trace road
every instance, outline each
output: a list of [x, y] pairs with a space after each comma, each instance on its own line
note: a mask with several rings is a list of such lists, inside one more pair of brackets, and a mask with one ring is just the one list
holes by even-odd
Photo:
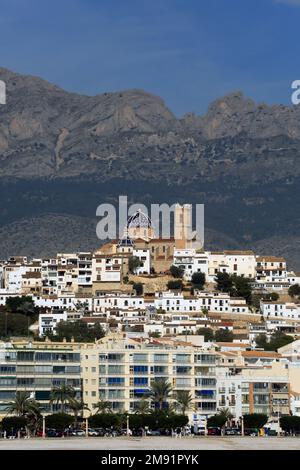
[[107, 450], [207, 450], [300, 450], [300, 438], [294, 437], [193, 437], [178, 438], [164, 437], [149, 437], [137, 438], [133, 437], [105, 438], [99, 438], [52, 438], [44, 439], [40, 438], [30, 439], [0, 439], [0, 450]]

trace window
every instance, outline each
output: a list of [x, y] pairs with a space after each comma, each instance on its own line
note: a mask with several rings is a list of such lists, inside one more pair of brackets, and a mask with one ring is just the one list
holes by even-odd
[[65, 366], [53, 366], [53, 374], [65, 374]]
[[134, 377], [134, 383], [135, 387], [137, 385], [148, 385], [148, 378], [140, 377]]

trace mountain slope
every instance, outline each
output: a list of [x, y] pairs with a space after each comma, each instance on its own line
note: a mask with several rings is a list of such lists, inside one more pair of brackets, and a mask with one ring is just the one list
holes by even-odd
[[[247, 98], [240, 92], [234, 92], [212, 103], [204, 116], [189, 114], [177, 119], [160, 98], [142, 90], [130, 90], [93, 96], [85, 96], [67, 92], [39, 78], [19, 75], [0, 67], [0, 78], [7, 83], [7, 105], [0, 107], [0, 231], [2, 226], [2, 246], [6, 245], [4, 228], [11, 230], [13, 224], [15, 253], [25, 250], [38, 255], [37, 242], [27, 237], [26, 245], [22, 244], [23, 230], [16, 222], [42, 218], [48, 214], [61, 214], [65, 221], [65, 234], [59, 229], [60, 237], [65, 239], [63, 245], [67, 248], [70, 235], [71, 218], [80, 230], [82, 220], [95, 217], [96, 207], [103, 201], [117, 201], [118, 194], [128, 194], [132, 202], [181, 202], [206, 203], [206, 228], [221, 237], [213, 237], [218, 247], [222, 238], [233, 246], [256, 246], [266, 247], [274, 245], [274, 251], [284, 254], [283, 246], [292, 262], [292, 253], [295, 248], [295, 264], [300, 267], [300, 251], [296, 240], [300, 225], [299, 202], [300, 162], [300, 107], [258, 104]], [[55, 223], [63, 224], [52, 217], [48, 233], [43, 222], [44, 249], [52, 242]], [[96, 246], [98, 242], [95, 236], [94, 242], [82, 231], [82, 241]], [[0, 256], [8, 251], [0, 246]], [[83, 246], [78, 238], [76, 243]]]

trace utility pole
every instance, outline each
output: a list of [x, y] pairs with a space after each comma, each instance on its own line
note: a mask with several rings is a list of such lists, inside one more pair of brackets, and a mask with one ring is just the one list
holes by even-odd
[[45, 415], [42, 415], [42, 438], [45, 438], [46, 437], [45, 428]]

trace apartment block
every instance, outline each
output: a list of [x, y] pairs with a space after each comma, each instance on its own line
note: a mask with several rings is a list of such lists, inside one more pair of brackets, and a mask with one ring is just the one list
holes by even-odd
[[194, 406], [198, 413], [207, 416], [216, 412], [216, 376], [215, 371], [216, 355], [214, 350], [197, 347], [183, 341], [171, 341], [167, 343], [157, 340], [132, 339], [120, 336], [102, 338], [96, 345], [86, 345], [82, 350], [83, 392], [83, 398], [91, 409], [101, 399], [111, 401], [113, 410], [118, 411], [125, 410], [134, 411], [143, 397], [147, 397], [153, 380], [161, 378], [169, 379], [174, 391], [181, 390], [187, 390], [191, 392]]
[[50, 395], [53, 387], [60, 386], [64, 384], [72, 386], [76, 392], [77, 397], [80, 398], [82, 394], [82, 381], [80, 367], [80, 346], [73, 343], [43, 343], [15, 342], [13, 343], [0, 343], [0, 415], [6, 415], [6, 410], [8, 403], [14, 399], [16, 391], [25, 391], [29, 393], [31, 397], [40, 402], [44, 412], [49, 413], [59, 409], [58, 405], [50, 403]]

